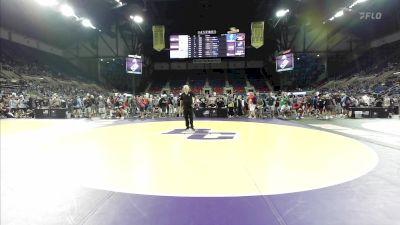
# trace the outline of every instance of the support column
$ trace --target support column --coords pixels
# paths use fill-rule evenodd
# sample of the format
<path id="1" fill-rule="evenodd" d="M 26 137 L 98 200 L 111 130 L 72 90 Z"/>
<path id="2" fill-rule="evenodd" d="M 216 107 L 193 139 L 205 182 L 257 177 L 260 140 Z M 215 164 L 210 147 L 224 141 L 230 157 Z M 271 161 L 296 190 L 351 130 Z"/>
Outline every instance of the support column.
<path id="1" fill-rule="evenodd" d="M 101 76 L 101 65 L 100 60 L 97 59 L 97 79 L 98 81 L 102 81 Z"/>
<path id="2" fill-rule="evenodd" d="M 136 94 L 136 82 L 135 84 L 136 75 L 134 74 L 132 74 L 132 93 L 134 97 Z"/>

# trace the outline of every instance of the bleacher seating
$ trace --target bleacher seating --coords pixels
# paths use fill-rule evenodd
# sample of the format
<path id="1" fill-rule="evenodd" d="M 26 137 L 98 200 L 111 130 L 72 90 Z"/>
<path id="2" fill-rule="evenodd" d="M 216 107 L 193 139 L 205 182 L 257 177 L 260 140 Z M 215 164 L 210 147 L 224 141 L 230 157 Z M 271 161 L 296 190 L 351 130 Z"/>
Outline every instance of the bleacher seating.
<path id="1" fill-rule="evenodd" d="M 213 88 L 213 92 L 215 92 L 215 93 L 220 95 L 224 93 L 224 89 L 223 88 L 219 86 L 220 87 L 215 87 Z"/>
<path id="2" fill-rule="evenodd" d="M 184 80 L 171 80 L 170 83 L 170 87 L 173 88 L 177 87 L 182 88 L 182 86 L 186 84 L 186 81 Z"/>
<path id="3" fill-rule="evenodd" d="M 165 86 L 166 82 L 165 80 L 154 80 L 149 90 L 150 93 L 160 93 L 163 87 Z"/>
<path id="4" fill-rule="evenodd" d="M 256 92 L 259 92 L 264 93 L 269 91 L 269 89 L 265 82 L 265 80 L 255 79 L 251 79 L 253 80 L 249 80 L 250 84 L 254 86 Z"/>
<path id="5" fill-rule="evenodd" d="M 245 90 L 244 86 L 238 86 L 233 88 L 233 92 L 236 94 L 245 94 Z"/>
<path id="6" fill-rule="evenodd" d="M 293 71 L 293 76 L 291 76 L 291 78 L 297 86 L 307 86 L 317 81 L 320 75 L 325 72 L 325 67 L 320 57 L 316 55 L 312 54 L 300 54 L 295 56 L 295 60 L 294 64 L 295 64 Z"/>
<path id="7" fill-rule="evenodd" d="M 1 53 L 2 63 L 12 67 L 17 68 L 14 72 L 19 75 L 25 74 L 26 75 L 45 75 L 62 78 L 74 77 L 76 79 L 84 79 L 86 78 L 79 69 L 63 57 L 48 53 L 32 48 L 15 43 L 4 39 L 0 39 Z"/>
<path id="8" fill-rule="evenodd" d="M 202 91 L 202 87 L 192 87 L 192 89 L 191 89 L 193 93 L 198 94 L 200 94 Z"/>
<path id="9" fill-rule="evenodd" d="M 229 84 L 233 87 L 235 88 L 238 87 L 245 87 L 246 85 L 246 81 L 243 79 L 236 79 L 232 80 L 229 80 Z"/>
<path id="10" fill-rule="evenodd" d="M 187 74 L 187 72 L 174 72 L 168 75 L 164 74 L 160 74 L 151 78 L 153 83 L 148 91 L 152 93 L 157 93 L 161 91 L 161 87 L 165 86 L 166 80 L 164 84 L 158 80 L 169 76 L 169 85 L 172 93 L 179 93 L 182 87 L 187 81 L 193 92 L 197 94 L 201 93 L 205 87 L 210 87 L 212 91 L 221 94 L 224 92 L 224 87 L 233 87 L 234 93 L 241 94 L 245 94 L 246 80 L 247 72 L 251 72 L 250 77 L 255 80 L 254 86 L 258 92 L 265 92 L 269 91 L 265 81 L 259 69 L 248 70 L 235 70 L 229 69 L 225 71 L 223 70 L 208 71 L 205 73 L 204 71 L 196 73 L 191 74 Z M 208 82 L 206 86 L 206 79 Z"/>
<path id="11" fill-rule="evenodd" d="M 225 81 L 221 79 L 214 79 L 209 81 L 210 86 L 214 88 L 215 87 L 224 87 L 225 85 Z"/>

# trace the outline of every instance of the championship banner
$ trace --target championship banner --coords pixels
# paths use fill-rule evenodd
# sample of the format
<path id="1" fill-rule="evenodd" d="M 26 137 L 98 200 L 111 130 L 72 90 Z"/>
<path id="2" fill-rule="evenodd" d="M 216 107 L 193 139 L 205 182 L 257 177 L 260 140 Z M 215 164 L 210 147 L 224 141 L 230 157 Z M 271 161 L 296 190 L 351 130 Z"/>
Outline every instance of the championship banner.
<path id="1" fill-rule="evenodd" d="M 251 33 L 252 31 L 251 40 L 251 45 L 256 48 L 259 48 L 264 45 L 264 21 L 260 21 L 262 22 L 252 22 L 251 25 Z"/>
<path id="2" fill-rule="evenodd" d="M 162 25 L 155 25 L 152 27 L 153 35 L 153 48 L 158 51 L 160 51 L 164 49 L 165 47 L 165 39 L 164 41 L 165 27 Z"/>

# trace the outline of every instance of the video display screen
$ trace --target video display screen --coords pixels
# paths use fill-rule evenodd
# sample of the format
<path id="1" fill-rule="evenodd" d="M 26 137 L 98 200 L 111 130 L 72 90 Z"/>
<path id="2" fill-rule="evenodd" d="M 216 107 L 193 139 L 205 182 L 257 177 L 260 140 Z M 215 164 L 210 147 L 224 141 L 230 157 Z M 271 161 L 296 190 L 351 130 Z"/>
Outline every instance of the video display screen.
<path id="1" fill-rule="evenodd" d="M 136 56 L 130 55 L 126 58 L 126 72 L 130 74 L 142 74 L 142 60 L 140 56 Z"/>
<path id="2" fill-rule="evenodd" d="M 276 71 L 279 72 L 291 70 L 293 70 L 294 66 L 294 57 L 292 53 L 287 54 L 281 55 L 276 57 Z"/>

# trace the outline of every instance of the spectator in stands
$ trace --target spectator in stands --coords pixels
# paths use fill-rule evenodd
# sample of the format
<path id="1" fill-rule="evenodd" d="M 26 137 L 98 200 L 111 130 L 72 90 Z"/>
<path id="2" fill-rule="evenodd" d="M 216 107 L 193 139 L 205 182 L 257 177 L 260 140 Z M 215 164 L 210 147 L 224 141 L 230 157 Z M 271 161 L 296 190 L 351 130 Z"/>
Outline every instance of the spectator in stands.
<path id="1" fill-rule="evenodd" d="M 58 95 L 57 94 L 53 94 L 51 101 L 50 99 L 50 104 L 51 108 L 60 108 L 61 104 L 61 101 Z"/>
<path id="2" fill-rule="evenodd" d="M 78 96 L 76 96 L 73 102 L 73 106 L 74 110 L 73 114 L 74 118 L 80 118 L 81 116 L 81 114 L 83 106 L 81 98 Z"/>
<path id="3" fill-rule="evenodd" d="M 174 113 L 175 115 L 179 116 L 178 113 L 178 101 L 179 103 L 178 98 L 177 96 L 173 96 L 172 105 L 173 103 Z"/>
<path id="4" fill-rule="evenodd" d="M 335 102 L 331 95 L 326 95 L 325 98 L 325 109 L 326 113 L 325 115 L 325 119 L 333 119 L 333 113 L 335 109 Z"/>
<path id="5" fill-rule="evenodd" d="M 93 102 L 92 102 L 90 94 L 87 94 L 85 98 L 83 99 L 84 107 L 84 116 L 87 118 L 91 118 L 92 116 L 92 106 Z"/>
<path id="6" fill-rule="evenodd" d="M 90 95 L 91 110 L 90 111 L 90 118 L 94 115 L 98 114 L 97 113 L 97 102 L 94 96 L 95 95 Z"/>
<path id="7" fill-rule="evenodd" d="M 207 104 L 206 106 L 206 101 L 205 97 L 203 97 L 200 99 L 199 108 L 206 108 Z"/>
<path id="8" fill-rule="evenodd" d="M 302 103 L 301 98 L 294 98 L 292 108 L 293 112 L 295 113 L 296 119 L 297 120 L 301 118 L 302 118 L 302 112 L 303 114 L 302 107 Z"/>
<path id="9" fill-rule="evenodd" d="M 12 93 L 11 97 L 9 101 L 10 111 L 11 114 L 15 116 L 15 115 L 17 111 L 18 104 L 18 100 L 16 96 L 16 93 Z"/>
<path id="10" fill-rule="evenodd" d="M 174 99 L 173 94 L 170 94 L 167 100 L 168 104 L 168 113 L 169 117 L 173 117 L 174 112 L 175 114 L 174 110 L 175 112 L 174 107 Z"/>
<path id="11" fill-rule="evenodd" d="M 22 95 L 21 94 L 17 100 L 17 111 L 16 116 L 17 118 L 21 118 L 25 117 L 26 109 L 27 108 L 26 105 L 27 101 L 26 103 L 24 96 Z"/>
<path id="12" fill-rule="evenodd" d="M 244 100 L 243 101 L 242 96 L 239 95 L 236 100 L 235 102 L 236 102 L 235 106 L 236 110 L 236 115 L 239 117 L 243 116 Z"/>
<path id="13" fill-rule="evenodd" d="M 291 112 L 291 108 L 289 98 L 287 94 L 288 93 L 283 93 L 283 96 L 281 96 L 279 110 L 279 114 L 285 118 L 285 119 L 289 116 Z"/>
<path id="14" fill-rule="evenodd" d="M 343 112 L 341 102 L 341 98 L 339 94 L 335 94 L 333 97 L 335 104 L 335 108 L 334 112 L 333 112 L 336 117 L 340 117 L 341 116 Z"/>
<path id="15" fill-rule="evenodd" d="M 270 92 L 267 96 L 266 100 L 267 110 L 269 110 L 271 113 L 272 119 L 274 116 L 275 108 L 275 104 L 276 98 L 274 97 L 272 92 Z"/>
<path id="16" fill-rule="evenodd" d="M 145 111 L 145 103 L 143 99 L 143 97 L 139 96 L 137 98 L 137 104 L 139 108 L 140 114 L 140 118 L 143 119 L 144 119 Z"/>
<path id="17" fill-rule="evenodd" d="M 257 118 L 261 118 L 263 117 L 263 113 L 265 108 L 265 103 L 263 98 L 261 98 L 257 92 L 256 99 L 256 116 Z"/>
<path id="18" fill-rule="evenodd" d="M 14 118 L 14 116 L 10 111 L 10 109 L 8 103 L 9 101 L 7 97 L 5 96 L 3 96 L 0 100 L 0 117 L 2 118 L 6 117 L 4 118 Z"/>
<path id="19" fill-rule="evenodd" d="M 225 103 L 223 98 L 220 96 L 217 98 L 217 104 L 216 102 L 217 108 L 224 108 L 225 107 Z"/>
<path id="20" fill-rule="evenodd" d="M 249 112 L 249 117 L 247 118 L 251 118 L 255 119 L 256 117 L 256 98 L 253 92 L 250 92 L 248 95 L 248 102 L 247 100 L 248 104 Z"/>
<path id="21" fill-rule="evenodd" d="M 106 102 L 103 98 L 103 96 L 99 96 L 98 103 L 98 110 L 100 117 L 100 118 L 105 119 L 106 117 Z"/>
<path id="22" fill-rule="evenodd" d="M 235 113 L 234 111 L 235 109 L 235 102 L 233 97 L 229 98 L 228 99 L 228 105 L 227 103 L 228 109 L 228 117 L 230 118 L 234 117 Z"/>
<path id="23" fill-rule="evenodd" d="M 166 117 L 168 110 L 168 102 L 167 95 L 165 94 L 163 94 L 160 99 L 159 102 L 159 106 L 161 109 L 161 117 L 164 118 Z"/>

